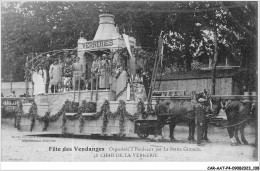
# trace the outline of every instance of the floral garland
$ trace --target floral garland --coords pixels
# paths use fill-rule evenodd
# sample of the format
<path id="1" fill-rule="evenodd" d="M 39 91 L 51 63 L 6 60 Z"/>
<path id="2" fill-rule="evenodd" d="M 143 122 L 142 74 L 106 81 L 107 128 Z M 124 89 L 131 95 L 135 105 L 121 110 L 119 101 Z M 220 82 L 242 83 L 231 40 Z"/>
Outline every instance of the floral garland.
<path id="1" fill-rule="evenodd" d="M 79 118 L 80 121 L 79 130 L 81 134 L 83 132 L 85 120 L 95 120 L 99 118 L 100 118 L 101 115 L 103 115 L 103 120 L 102 133 L 106 131 L 106 129 L 108 121 L 108 116 L 112 115 L 111 114 L 110 109 L 110 105 L 108 100 L 107 99 L 101 107 L 101 110 L 94 115 L 90 116 L 82 116 L 82 114 Z M 85 113 L 96 112 L 96 103 L 94 102 L 89 102 L 87 103 L 83 101 L 82 106 L 80 108 L 79 113 Z"/>
<path id="2" fill-rule="evenodd" d="M 72 102 L 67 100 L 65 103 L 64 108 L 63 116 L 62 121 L 62 127 L 61 125 L 62 130 L 62 134 L 65 135 L 67 132 L 66 123 L 67 119 L 71 120 L 75 120 L 79 118 L 80 117 L 80 113 L 78 111 L 78 107 L 77 107 L 75 102 Z M 67 113 L 77 113 L 76 115 L 70 116 L 66 116 L 65 114 Z"/>
<path id="3" fill-rule="evenodd" d="M 23 116 L 23 109 L 22 111 L 23 106 L 22 105 L 22 101 L 19 101 L 18 108 L 17 107 L 16 121 L 16 127 L 19 131 L 21 128 L 21 124 L 20 126 L 21 119 L 22 114 Z"/>
<path id="4" fill-rule="evenodd" d="M 122 94 L 123 96 L 123 94 L 127 89 L 127 84 L 123 89 L 123 90 L 119 92 L 116 96 L 116 101 Z"/>
<path id="5" fill-rule="evenodd" d="M 111 115 L 110 109 L 110 105 L 108 100 L 106 100 L 102 106 L 101 109 L 100 113 L 101 113 L 100 115 L 104 114 L 103 115 L 103 121 L 102 132 L 103 134 L 106 130 L 106 129 L 108 122 L 108 116 Z"/>
<path id="6" fill-rule="evenodd" d="M 79 112 L 82 113 L 92 113 L 96 112 L 96 102 L 86 102 L 85 99 L 82 103 L 81 107 L 79 108 Z M 95 115 L 89 116 L 82 116 L 82 114 L 79 118 L 80 123 L 79 128 L 80 134 L 83 131 L 84 127 L 85 120 L 92 120 L 97 119 L 101 116 L 101 112 L 97 113 Z"/>
<path id="7" fill-rule="evenodd" d="M 21 127 L 20 128 L 21 117 L 27 118 L 31 118 L 30 131 L 32 131 L 35 125 L 36 118 L 39 122 L 44 122 L 43 129 L 41 130 L 46 131 L 49 124 L 49 122 L 55 122 L 61 115 L 65 113 L 65 109 L 66 109 L 69 102 L 68 100 L 67 100 L 60 111 L 59 112 L 55 114 L 50 117 L 50 112 L 46 112 L 45 115 L 46 116 L 39 116 L 38 113 L 37 106 L 35 102 L 33 100 L 32 105 L 29 110 L 29 113 L 25 114 L 24 113 L 22 108 L 23 108 L 21 100 L 19 103 L 18 108 L 16 108 L 16 127 L 19 131 Z"/>
<path id="8" fill-rule="evenodd" d="M 64 136 L 67 132 L 66 123 L 67 119 L 66 118 L 65 113 L 63 113 L 62 123 L 61 130 L 62 128 L 62 133 Z"/>
<path id="9" fill-rule="evenodd" d="M 67 100 L 59 112 L 54 115 L 50 116 L 50 112 L 46 112 L 44 116 L 38 116 L 37 106 L 35 102 L 33 102 L 28 114 L 24 114 L 22 108 L 22 102 L 20 102 L 17 111 L 16 120 L 17 118 L 17 129 L 20 130 L 20 122 L 22 117 L 32 118 L 30 127 L 30 131 L 32 131 L 35 125 L 35 121 L 36 119 L 44 123 L 42 131 L 46 131 L 49 124 L 49 122 L 53 122 L 57 120 L 63 114 L 62 121 L 62 134 L 66 134 L 67 129 L 66 124 L 67 119 L 72 120 L 77 120 L 77 118 L 80 122 L 79 128 L 81 133 L 83 131 L 84 127 L 85 120 L 95 120 L 99 118 L 103 115 L 103 120 L 102 133 L 106 132 L 106 128 L 108 123 L 108 118 L 111 117 L 115 118 L 115 117 L 119 116 L 119 126 L 120 128 L 118 136 L 123 136 L 125 119 L 124 117 L 128 118 L 130 121 L 134 121 L 138 119 L 139 115 L 142 115 L 143 119 L 149 115 L 155 116 L 157 109 L 153 110 L 152 105 L 147 103 L 147 112 L 145 111 L 144 102 L 140 100 L 137 105 L 137 112 L 133 115 L 126 111 L 126 105 L 125 101 L 121 100 L 119 101 L 119 105 L 116 112 L 112 113 L 110 110 L 110 105 L 107 99 L 101 107 L 101 110 L 94 115 L 88 116 L 83 116 L 80 114 L 85 113 L 96 112 L 96 102 L 89 102 L 83 101 L 81 106 L 77 108 L 76 103 Z M 73 116 L 67 116 L 64 114 L 69 112 L 72 113 L 78 113 Z"/>
<path id="10" fill-rule="evenodd" d="M 119 129 L 120 127 L 119 132 L 120 130 L 119 135 L 120 137 L 123 136 L 124 128 L 124 124 L 125 122 L 124 117 L 128 112 L 126 110 L 126 106 L 125 108 L 126 104 L 125 101 L 121 100 L 120 99 L 119 104 L 116 114 L 119 114 Z"/>
<path id="11" fill-rule="evenodd" d="M 44 117 L 41 118 L 41 120 L 44 124 L 43 129 L 42 127 L 42 131 L 47 131 L 48 125 L 49 127 L 50 116 L 50 112 L 46 112 Z"/>
<path id="12" fill-rule="evenodd" d="M 32 132 L 33 129 L 35 125 L 35 120 L 38 113 L 37 106 L 35 102 L 34 100 L 31 107 L 30 107 L 28 115 L 22 116 L 25 117 L 31 118 L 30 131 Z"/>

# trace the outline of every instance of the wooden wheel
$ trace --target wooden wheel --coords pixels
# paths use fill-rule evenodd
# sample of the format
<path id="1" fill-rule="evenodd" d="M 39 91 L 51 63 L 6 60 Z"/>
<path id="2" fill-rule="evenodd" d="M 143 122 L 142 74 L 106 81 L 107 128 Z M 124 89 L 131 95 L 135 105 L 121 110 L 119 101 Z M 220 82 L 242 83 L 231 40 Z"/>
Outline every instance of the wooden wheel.
<path id="1" fill-rule="evenodd" d="M 137 134 L 139 137 L 140 138 L 144 139 L 148 137 L 150 135 L 147 133 L 137 133 Z"/>

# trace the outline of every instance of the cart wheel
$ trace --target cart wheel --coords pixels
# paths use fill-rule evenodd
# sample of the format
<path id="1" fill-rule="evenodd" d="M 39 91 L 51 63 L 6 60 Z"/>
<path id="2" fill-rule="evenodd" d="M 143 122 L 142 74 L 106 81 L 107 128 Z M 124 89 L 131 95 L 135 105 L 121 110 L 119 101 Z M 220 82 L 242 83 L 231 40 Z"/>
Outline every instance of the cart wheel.
<path id="1" fill-rule="evenodd" d="M 58 84 L 57 88 L 58 92 L 63 92 L 64 88 L 61 83 L 58 83 Z"/>
<path id="2" fill-rule="evenodd" d="M 144 139 L 148 137 L 150 135 L 147 133 L 137 133 L 137 134 L 139 137 L 140 138 Z"/>

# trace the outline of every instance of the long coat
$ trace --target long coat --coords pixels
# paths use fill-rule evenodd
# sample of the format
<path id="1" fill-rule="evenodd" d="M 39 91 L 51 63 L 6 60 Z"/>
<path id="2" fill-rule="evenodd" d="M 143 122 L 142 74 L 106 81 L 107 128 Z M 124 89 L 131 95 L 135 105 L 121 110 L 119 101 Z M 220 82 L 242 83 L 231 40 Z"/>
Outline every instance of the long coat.
<path id="1" fill-rule="evenodd" d="M 49 73 L 50 79 L 50 85 L 57 85 L 60 81 L 61 83 L 61 78 L 62 78 L 61 76 L 62 72 L 61 67 L 58 63 L 57 65 L 52 64 L 50 67 Z"/>

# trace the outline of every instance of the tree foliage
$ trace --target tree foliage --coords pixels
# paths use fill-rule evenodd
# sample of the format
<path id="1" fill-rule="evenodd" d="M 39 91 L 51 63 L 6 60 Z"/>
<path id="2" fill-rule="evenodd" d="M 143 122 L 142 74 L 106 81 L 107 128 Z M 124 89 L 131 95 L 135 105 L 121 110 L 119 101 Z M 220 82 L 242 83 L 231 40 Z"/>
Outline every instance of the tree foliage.
<path id="1" fill-rule="evenodd" d="M 196 69 L 196 61 L 199 65 L 208 64 L 208 59 L 213 59 L 214 53 L 214 39 L 213 32 L 215 28 L 217 33 L 218 53 L 218 64 L 224 64 L 227 57 L 233 65 L 239 65 L 251 69 L 250 73 L 255 71 L 257 67 L 256 63 L 257 39 L 257 2 L 246 2 L 212 1 L 208 2 L 190 1 L 183 2 L 177 1 L 158 2 L 154 1 L 148 2 L 82 2 L 69 2 L 47 1 L 13 2 L 10 1 L 6 2 L 2 2 L 1 8 L 2 50 L 2 78 L 8 81 L 11 69 L 13 70 L 13 77 L 15 81 L 24 81 L 24 65 L 27 54 L 44 52 L 59 49 L 72 48 L 76 47 L 80 32 L 83 31 L 83 36 L 88 40 L 92 40 L 97 29 L 99 20 L 98 15 L 102 13 L 110 13 L 115 15 L 115 20 L 121 33 L 126 33 L 136 38 L 138 45 L 150 49 L 150 52 L 154 52 L 158 45 L 158 37 L 162 30 L 165 43 L 164 48 L 164 58 L 163 63 L 165 71 L 188 70 Z M 151 57 L 149 61 L 154 61 Z"/>

